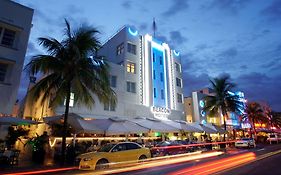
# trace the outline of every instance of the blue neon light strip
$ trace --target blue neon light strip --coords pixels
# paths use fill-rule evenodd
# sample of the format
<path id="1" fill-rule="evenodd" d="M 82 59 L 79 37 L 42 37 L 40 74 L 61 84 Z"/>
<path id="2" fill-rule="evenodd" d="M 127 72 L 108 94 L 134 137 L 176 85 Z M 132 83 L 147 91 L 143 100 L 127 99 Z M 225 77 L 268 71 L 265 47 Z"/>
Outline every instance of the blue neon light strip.
<path id="1" fill-rule="evenodd" d="M 165 84 L 167 83 L 166 78 L 166 76 L 165 75 L 163 80 L 162 82 L 160 76 L 161 72 L 164 76 L 165 72 L 164 65 L 165 64 L 164 59 L 165 57 L 164 50 L 161 45 L 152 41 L 153 44 L 151 44 L 152 50 L 151 57 L 155 56 L 154 60 L 153 62 L 153 58 L 151 59 L 152 67 L 152 72 L 155 72 L 155 79 L 153 78 L 152 77 L 153 89 L 155 88 L 156 92 L 156 97 L 153 98 L 153 105 L 157 107 L 166 107 L 167 97 L 167 95 L 166 94 L 164 95 L 164 99 L 161 98 L 161 90 L 165 91 L 163 92 L 167 93 L 166 86 Z M 162 59 L 162 66 L 160 63 L 160 59 Z"/>
<path id="2" fill-rule="evenodd" d="M 128 28 L 128 32 L 133 36 L 137 36 L 138 35 L 138 31 L 137 30 L 133 31 L 129 26 Z"/>
<path id="3" fill-rule="evenodd" d="M 174 49 L 173 52 L 175 56 L 179 56 L 180 53 L 175 51 Z"/>

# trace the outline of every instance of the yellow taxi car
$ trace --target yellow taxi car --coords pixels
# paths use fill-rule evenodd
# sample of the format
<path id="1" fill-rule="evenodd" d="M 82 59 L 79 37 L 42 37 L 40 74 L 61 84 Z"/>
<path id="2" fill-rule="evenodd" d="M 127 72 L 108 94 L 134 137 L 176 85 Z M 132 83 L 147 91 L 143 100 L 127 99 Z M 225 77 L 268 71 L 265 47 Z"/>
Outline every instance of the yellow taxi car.
<path id="1" fill-rule="evenodd" d="M 144 159 L 149 158 L 151 157 L 151 153 L 149 149 L 143 147 L 136 143 L 132 142 L 123 142 L 119 143 L 111 143 L 104 146 L 95 152 L 91 152 L 80 155 L 76 158 L 80 160 L 79 167 L 79 169 L 84 169 L 94 170 L 92 169 L 98 170 L 105 169 L 109 167 L 109 163 L 115 163 L 127 161 L 140 160 Z"/>

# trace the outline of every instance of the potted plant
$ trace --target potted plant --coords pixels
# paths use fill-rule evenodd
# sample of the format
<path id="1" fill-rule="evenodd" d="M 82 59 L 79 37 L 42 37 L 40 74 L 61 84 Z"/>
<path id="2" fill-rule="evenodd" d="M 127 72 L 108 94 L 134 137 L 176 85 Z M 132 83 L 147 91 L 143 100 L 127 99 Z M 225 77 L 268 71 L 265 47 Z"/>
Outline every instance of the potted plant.
<path id="1" fill-rule="evenodd" d="M 14 127 L 10 126 L 8 129 L 8 135 L 6 137 L 5 142 L 8 150 L 12 149 L 14 146 L 17 140 L 21 141 L 20 137 L 23 136 L 27 136 L 29 132 L 30 131 L 23 128 L 19 128 L 15 129 Z"/>
<path id="2" fill-rule="evenodd" d="M 40 136 L 37 133 L 36 136 L 29 139 L 26 144 L 28 144 L 32 146 L 32 160 L 36 163 L 42 164 L 44 162 L 46 150 L 45 149 L 45 145 L 48 144 L 49 138 L 46 132 L 44 132 L 44 134 Z"/>

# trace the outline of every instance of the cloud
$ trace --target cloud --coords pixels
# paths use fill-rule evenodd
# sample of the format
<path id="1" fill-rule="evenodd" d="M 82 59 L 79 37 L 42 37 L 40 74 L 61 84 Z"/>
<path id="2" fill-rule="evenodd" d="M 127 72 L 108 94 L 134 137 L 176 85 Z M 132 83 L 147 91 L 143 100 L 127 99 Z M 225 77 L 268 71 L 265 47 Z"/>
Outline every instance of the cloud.
<path id="1" fill-rule="evenodd" d="M 156 39 L 162 42 L 164 42 L 169 43 L 168 38 L 165 36 L 161 34 L 157 33 L 156 34 Z"/>
<path id="2" fill-rule="evenodd" d="M 279 70 L 281 65 L 281 57 L 279 56 L 273 59 L 263 61 L 266 62 L 260 66 L 263 68 L 266 68 L 273 71 L 274 70 Z"/>
<path id="3" fill-rule="evenodd" d="M 251 42 L 252 42 L 265 36 L 271 33 L 271 30 L 267 29 L 265 29 L 259 32 L 253 33 L 252 35 Z"/>
<path id="4" fill-rule="evenodd" d="M 146 31 L 144 30 L 148 29 L 148 24 L 146 23 L 142 23 L 138 25 L 138 29 L 141 31 Z"/>
<path id="5" fill-rule="evenodd" d="M 273 110 L 277 111 L 281 111 L 281 103 L 280 99 L 281 93 L 280 88 L 281 90 L 281 84 L 280 80 L 281 78 L 281 74 L 274 76 L 269 76 L 265 74 L 257 72 L 252 72 L 250 73 L 241 75 L 236 78 L 231 78 L 231 81 L 237 85 L 235 90 L 243 91 L 245 93 L 245 97 L 250 101 L 256 101 L 258 102 L 265 101 L 270 104 Z M 208 74 L 204 73 L 197 75 L 194 74 L 190 71 L 186 71 L 183 76 L 185 96 L 190 96 L 192 91 L 197 91 L 206 87 L 210 87 L 210 79 L 215 78 L 208 75 Z M 230 75 L 226 73 L 220 73 L 217 77 L 224 75 Z"/>
<path id="6" fill-rule="evenodd" d="M 192 74 L 191 72 L 188 72 L 184 74 L 183 78 L 184 88 L 184 92 L 185 96 L 191 96 L 191 92 L 196 91 L 197 91 L 206 87 L 208 87 L 210 78 L 208 74 L 204 73 L 203 73 L 199 75 Z"/>
<path id="7" fill-rule="evenodd" d="M 166 11 L 162 13 L 163 16 L 168 17 L 172 16 L 180 12 L 188 9 L 189 7 L 188 0 L 172 0 L 172 4 L 171 5 Z"/>
<path id="8" fill-rule="evenodd" d="M 248 67 L 247 65 L 241 65 L 240 68 L 245 70 L 249 68 Z"/>
<path id="9" fill-rule="evenodd" d="M 206 44 L 200 44 L 196 46 L 195 47 L 195 48 L 197 51 L 202 50 L 204 50 L 208 48 L 208 45 Z"/>
<path id="10" fill-rule="evenodd" d="M 123 8 L 128 10 L 129 9 L 132 7 L 132 2 L 130 1 L 126 1 L 121 4 Z"/>
<path id="11" fill-rule="evenodd" d="M 207 4 L 202 5 L 203 8 L 212 9 L 216 9 L 231 12 L 229 13 L 234 14 L 238 13 L 238 11 L 244 8 L 251 0 L 213 0 L 212 2 L 206 5 Z"/>
<path id="12" fill-rule="evenodd" d="M 231 57 L 236 57 L 238 53 L 237 49 L 234 47 L 230 47 L 232 48 L 229 48 L 220 53 L 219 52 L 219 56 L 228 58 Z"/>
<path id="13" fill-rule="evenodd" d="M 67 12 L 71 12 L 72 15 L 76 14 L 80 14 L 84 12 L 83 10 L 76 5 L 70 4 L 72 5 L 68 5 L 67 8 Z"/>
<path id="14" fill-rule="evenodd" d="M 170 42 L 175 45 L 180 45 L 184 43 L 188 40 L 186 37 L 182 36 L 181 32 L 179 31 L 171 31 L 170 34 L 170 40 L 171 40 Z"/>
<path id="15" fill-rule="evenodd" d="M 281 50 L 281 44 L 280 44 L 276 47 L 276 51 L 280 52 Z"/>
<path id="16" fill-rule="evenodd" d="M 271 4 L 262 10 L 261 13 L 263 15 L 269 19 L 274 21 L 276 20 L 280 20 L 281 18 L 280 19 L 281 13 L 281 1 L 279 0 L 274 0 Z"/>
<path id="17" fill-rule="evenodd" d="M 250 72 L 252 73 L 240 75 L 236 80 L 237 83 L 239 87 L 245 94 L 246 98 L 250 101 L 265 101 L 269 103 L 273 109 L 277 111 L 281 111 L 281 103 L 280 99 L 281 93 L 280 88 L 281 90 L 281 84 L 280 80 L 281 78 L 281 74 L 273 76 L 269 76 L 265 74 L 256 72 Z"/>

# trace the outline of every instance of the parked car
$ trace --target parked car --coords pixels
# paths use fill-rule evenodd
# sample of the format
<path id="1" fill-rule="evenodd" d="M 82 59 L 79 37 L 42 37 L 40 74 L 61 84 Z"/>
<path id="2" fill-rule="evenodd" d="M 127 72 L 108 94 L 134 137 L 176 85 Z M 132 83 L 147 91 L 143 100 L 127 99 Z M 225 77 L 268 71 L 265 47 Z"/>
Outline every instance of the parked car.
<path id="1" fill-rule="evenodd" d="M 245 148 L 256 147 L 255 140 L 252 138 L 243 138 L 241 139 L 236 141 L 235 143 L 235 147 L 238 148 L 242 148 L 240 147 Z"/>
<path id="2" fill-rule="evenodd" d="M 76 159 L 80 160 L 79 167 L 79 169 L 94 169 L 96 170 L 105 169 L 109 167 L 108 163 L 114 163 L 126 161 L 139 160 L 150 158 L 151 156 L 150 150 L 147 148 L 145 148 L 136 143 L 132 142 L 123 142 L 115 144 L 111 143 L 104 146 L 99 149 L 95 152 L 91 152 L 79 155 Z"/>
<path id="3" fill-rule="evenodd" d="M 183 146 L 187 144 L 185 141 L 185 143 L 177 141 L 164 141 L 159 143 L 155 146 L 156 147 L 151 148 L 151 152 L 153 157 L 164 156 L 169 155 L 182 154 L 188 152 L 190 148 Z"/>
<path id="4" fill-rule="evenodd" d="M 271 144 L 274 143 L 280 143 L 281 141 L 281 134 L 275 133 L 271 133 L 269 134 L 268 135 L 267 141 Z"/>

